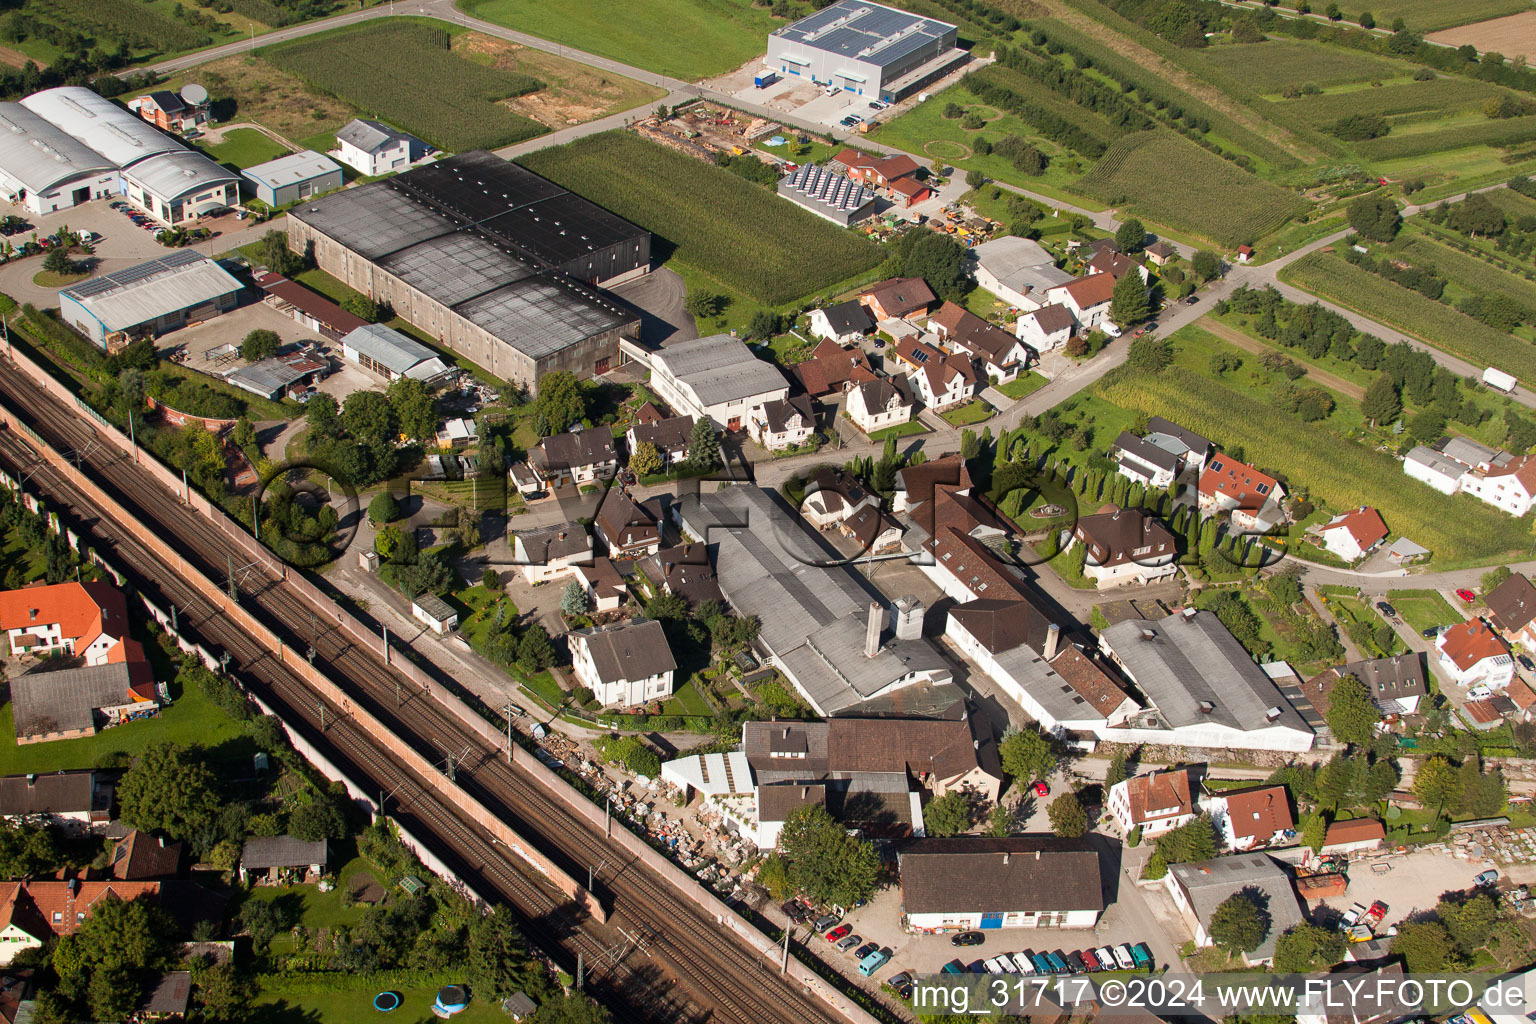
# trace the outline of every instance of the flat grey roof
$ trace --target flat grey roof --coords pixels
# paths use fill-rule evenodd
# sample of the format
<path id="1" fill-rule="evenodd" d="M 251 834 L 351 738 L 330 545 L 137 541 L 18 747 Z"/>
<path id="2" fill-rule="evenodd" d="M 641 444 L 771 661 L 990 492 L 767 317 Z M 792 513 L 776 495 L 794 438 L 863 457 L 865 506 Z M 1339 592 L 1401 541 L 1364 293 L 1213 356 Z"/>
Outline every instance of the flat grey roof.
<path id="1" fill-rule="evenodd" d="M 1213 913 L 1220 904 L 1233 895 L 1246 889 L 1257 890 L 1270 918 L 1270 928 L 1258 948 L 1246 955 L 1251 960 L 1273 958 L 1277 937 L 1304 921 L 1291 879 L 1285 869 L 1264 853 L 1251 853 L 1220 857 L 1205 861 L 1169 865 L 1169 873 L 1188 893 L 1196 917 L 1208 931 Z"/>
<path id="2" fill-rule="evenodd" d="M 564 277 L 551 275 L 532 278 L 517 282 L 454 307 L 455 312 L 534 359 L 557 353 L 568 346 L 633 321 L 635 316 L 598 297 L 596 293 Z"/>
<path id="3" fill-rule="evenodd" d="M 436 357 L 437 353 L 425 345 L 405 334 L 381 324 L 368 324 L 352 331 L 342 338 L 342 346 L 356 351 L 397 374 L 402 374 L 421 363 Z"/>
<path id="4" fill-rule="evenodd" d="M 1034 290 L 1043 294 L 1048 289 L 1074 280 L 1074 276 L 1055 266 L 1054 258 L 1039 242 L 1014 236 L 1003 236 L 983 243 L 974 249 L 978 263 L 1007 287 L 1022 293 Z"/>
<path id="5" fill-rule="evenodd" d="M 413 599 L 413 604 L 434 619 L 440 622 L 447 621 L 455 616 L 455 610 L 443 599 L 434 593 L 422 593 Z"/>
<path id="6" fill-rule="evenodd" d="M 117 169 L 115 164 L 30 109 L 17 103 L 0 103 L 0 168 L 33 193 L 46 193 L 60 184 L 86 176 L 103 174 Z"/>
<path id="7" fill-rule="evenodd" d="M 1176 613 L 1159 620 L 1128 620 L 1113 624 L 1101 632 L 1102 643 L 1114 653 L 1132 679 L 1173 728 L 1212 722 L 1243 731 L 1285 726 L 1309 734 L 1313 731 L 1215 615 L 1205 610 L 1192 614 Z M 1270 709 L 1278 709 L 1279 715 L 1269 718 Z"/>
<path id="8" fill-rule="evenodd" d="M 931 40 L 957 30 L 956 26 L 863 0 L 840 0 L 835 3 L 771 34 L 812 48 L 883 67 L 895 62 Z"/>
<path id="9" fill-rule="evenodd" d="M 379 266 L 426 294 L 449 306 L 454 306 L 513 282 L 533 276 L 542 269 L 519 258 L 482 235 L 466 230 L 431 238 L 377 260 Z"/>
<path id="10" fill-rule="evenodd" d="M 334 173 L 340 173 L 340 164 L 321 154 L 308 149 L 247 168 L 241 173 L 245 177 L 275 189 Z"/>
<path id="11" fill-rule="evenodd" d="M 139 265 L 89 280 L 59 292 L 80 304 L 101 322 L 107 331 L 125 330 L 175 311 L 190 308 L 240 290 L 241 284 L 213 260 L 194 250 L 182 249 Z"/>
<path id="12" fill-rule="evenodd" d="M 653 363 L 660 362 L 673 377 L 691 387 L 703 405 L 707 406 L 757 395 L 788 387 L 788 381 L 775 366 L 754 356 L 742 341 L 724 334 L 717 334 L 672 345 L 653 355 Z"/>
<path id="13" fill-rule="evenodd" d="M 375 262 L 389 254 L 452 231 L 468 222 L 453 218 L 391 188 L 386 182 L 378 181 L 343 190 L 314 203 L 297 206 L 290 214 L 367 259 Z"/>
<path id="14" fill-rule="evenodd" d="M 280 357 L 273 357 L 230 371 L 224 379 L 232 385 L 262 397 L 268 397 L 296 383 L 315 371 L 312 367 L 296 367 Z"/>

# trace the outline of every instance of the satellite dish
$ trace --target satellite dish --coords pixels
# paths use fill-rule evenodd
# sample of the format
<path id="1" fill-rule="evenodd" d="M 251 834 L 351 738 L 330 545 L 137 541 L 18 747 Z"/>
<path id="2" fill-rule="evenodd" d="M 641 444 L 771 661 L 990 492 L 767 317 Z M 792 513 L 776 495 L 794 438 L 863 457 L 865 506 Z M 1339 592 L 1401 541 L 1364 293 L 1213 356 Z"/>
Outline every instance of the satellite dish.
<path id="1" fill-rule="evenodd" d="M 209 95 L 204 87 L 195 83 L 188 83 L 181 88 L 179 95 L 186 102 L 193 105 L 199 105 L 208 101 Z"/>

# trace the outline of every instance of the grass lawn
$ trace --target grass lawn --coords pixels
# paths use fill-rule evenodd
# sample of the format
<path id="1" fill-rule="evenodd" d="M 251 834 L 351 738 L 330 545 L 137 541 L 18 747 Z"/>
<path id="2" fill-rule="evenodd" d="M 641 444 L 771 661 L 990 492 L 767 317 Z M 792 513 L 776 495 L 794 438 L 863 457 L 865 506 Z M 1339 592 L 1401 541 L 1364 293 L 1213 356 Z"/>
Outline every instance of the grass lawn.
<path id="1" fill-rule="evenodd" d="M 250 1024 L 352 1024 L 363 1019 L 385 1017 L 373 1009 L 372 1000 L 379 990 L 373 979 L 359 978 L 356 990 L 289 996 L 276 989 L 263 993 L 246 1012 L 244 1018 Z M 404 1000 L 400 1010 L 408 1021 L 432 1021 L 431 1010 L 438 988 L 430 987 L 390 989 L 398 992 Z M 510 1018 L 496 1005 L 485 1000 L 473 999 L 468 1008 L 453 1018 L 456 1024 L 505 1024 Z"/>
<path id="2" fill-rule="evenodd" d="M 91 271 L 72 274 L 58 274 L 44 269 L 33 276 L 33 283 L 40 287 L 51 289 L 60 289 L 68 287 L 90 277 Z"/>
<path id="3" fill-rule="evenodd" d="M 745 0 L 650 0 L 642 6 L 618 0 L 467 0 L 463 8 L 467 14 L 563 44 L 673 77 L 692 81 L 726 72 L 765 51 L 766 35 L 785 22 L 771 17 L 766 8 L 755 8 Z"/>
<path id="4" fill-rule="evenodd" d="M 1401 653 L 1404 646 L 1402 641 L 1393 631 L 1389 644 L 1384 648 L 1376 642 L 1375 635 L 1379 628 L 1388 625 L 1378 613 L 1353 596 L 1337 595 L 1330 597 L 1327 606 L 1345 633 L 1367 658 L 1388 657 Z M 1350 621 L 1363 625 L 1365 629 L 1349 630 Z"/>
<path id="5" fill-rule="evenodd" d="M 1408 626 L 1418 632 L 1434 627 L 1453 625 L 1462 621 L 1462 616 L 1456 612 L 1438 591 L 1430 589 L 1391 590 L 1386 597 Z"/>
<path id="6" fill-rule="evenodd" d="M 249 128 L 237 128 L 224 133 L 224 141 L 203 147 L 210 156 L 220 163 L 241 170 L 287 155 L 290 151 L 260 132 Z"/>
<path id="7" fill-rule="evenodd" d="M 882 443 L 889 437 L 898 438 L 922 434 L 927 432 L 927 428 L 920 422 L 908 420 L 908 422 L 881 429 L 873 432 L 868 435 L 870 442 Z"/>
<path id="8" fill-rule="evenodd" d="M 288 139 L 322 152 L 334 147 L 334 131 L 362 113 L 346 102 L 312 87 L 297 77 L 279 69 L 262 58 L 248 54 L 221 58 L 172 77 L 160 88 L 177 90 L 186 82 L 199 82 L 224 101 L 214 106 L 214 114 L 223 122 L 256 122 Z M 322 132 L 331 133 L 331 143 L 323 149 L 312 144 L 313 137 Z"/>
<path id="9" fill-rule="evenodd" d="M 783 367 L 804 361 L 809 358 L 817 342 L 814 336 L 803 338 L 792 333 L 785 333 L 770 339 L 765 346 L 761 343 L 754 344 L 760 353 L 766 352 L 767 358 Z"/>
<path id="10" fill-rule="evenodd" d="M 977 399 L 949 410 L 941 414 L 944 420 L 954 426 L 964 426 L 981 422 L 989 418 L 993 413 L 992 407 L 984 401 Z"/>
<path id="11" fill-rule="evenodd" d="M 1014 380 L 1004 384 L 997 385 L 996 390 L 1008 397 L 1016 400 L 1021 399 L 1037 390 L 1048 382 L 1044 377 L 1034 371 L 1029 371 Z"/>
<path id="12" fill-rule="evenodd" d="M 713 710 L 698 692 L 694 683 L 690 680 L 675 690 L 670 698 L 663 702 L 662 711 L 663 715 L 698 716 L 713 716 Z"/>

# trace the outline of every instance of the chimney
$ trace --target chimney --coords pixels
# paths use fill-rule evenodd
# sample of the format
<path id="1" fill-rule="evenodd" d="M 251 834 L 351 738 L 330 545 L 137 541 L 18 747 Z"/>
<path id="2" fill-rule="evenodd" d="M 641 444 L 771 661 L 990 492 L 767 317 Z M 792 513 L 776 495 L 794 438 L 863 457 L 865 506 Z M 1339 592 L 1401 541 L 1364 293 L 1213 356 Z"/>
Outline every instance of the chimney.
<path id="1" fill-rule="evenodd" d="M 1002 862 L 1005 867 L 1009 864 L 1009 853 L 1005 851 L 1002 857 Z"/>
<path id="2" fill-rule="evenodd" d="M 29 773 L 26 777 L 28 788 L 31 788 L 35 786 L 36 777 L 36 773 Z"/>
<path id="3" fill-rule="evenodd" d="M 1191 606 L 1185 608 L 1182 613 L 1183 617 L 1187 620 L 1193 620 L 1196 616 L 1198 611 L 1195 607 Z"/>
<path id="4" fill-rule="evenodd" d="M 1043 657 L 1046 662 L 1052 661 L 1057 655 L 1059 646 L 1061 630 L 1059 624 L 1050 622 L 1045 643 Z"/>
<path id="5" fill-rule="evenodd" d="M 879 603 L 872 601 L 869 606 L 865 651 L 866 657 L 873 658 L 878 654 L 883 623 L 883 609 Z"/>

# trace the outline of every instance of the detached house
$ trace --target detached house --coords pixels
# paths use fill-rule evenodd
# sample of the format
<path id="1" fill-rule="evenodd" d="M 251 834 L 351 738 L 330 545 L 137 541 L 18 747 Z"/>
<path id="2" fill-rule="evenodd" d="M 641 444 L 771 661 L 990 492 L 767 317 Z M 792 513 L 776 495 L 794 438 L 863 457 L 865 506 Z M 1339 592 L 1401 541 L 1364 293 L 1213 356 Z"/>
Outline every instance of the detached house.
<path id="1" fill-rule="evenodd" d="M 1320 529 L 1320 536 L 1326 549 L 1347 562 L 1354 562 L 1366 556 L 1386 539 L 1388 530 L 1378 510 L 1367 506 L 1363 506 L 1334 517 Z"/>
<path id="2" fill-rule="evenodd" d="M 6 630 L 12 655 L 60 653 L 81 658 L 87 666 L 107 664 L 109 652 L 128 636 L 127 604 L 122 593 L 104 582 L 69 582 L 47 586 L 36 586 L 0 592 L 0 629 Z"/>
<path id="3" fill-rule="evenodd" d="M 1015 333 L 1019 340 L 1037 353 L 1062 348 L 1071 337 L 1075 323 L 1073 314 L 1065 305 L 1054 303 L 1020 315 L 1015 324 Z"/>
<path id="4" fill-rule="evenodd" d="M 1469 687 L 1481 684 L 1492 689 L 1506 688 L 1514 676 L 1514 661 L 1507 643 L 1482 619 L 1475 618 L 1445 629 L 1436 640 L 1440 668 L 1459 685 Z"/>
<path id="5" fill-rule="evenodd" d="M 815 349 L 811 358 L 789 368 L 789 372 L 809 396 L 817 398 L 840 395 L 854 385 L 875 379 L 875 375 L 863 350 L 857 347 L 844 348 L 839 342 L 830 339 L 822 342 Z"/>
<path id="6" fill-rule="evenodd" d="M 1285 490 L 1275 479 L 1224 454 L 1214 456 L 1199 478 L 1198 491 L 1198 508 L 1204 516 L 1230 511 L 1233 525 L 1238 531 L 1265 533 L 1284 520 L 1284 514 L 1278 503 L 1284 498 Z"/>
<path id="7" fill-rule="evenodd" d="M 922 278 L 894 278 L 873 285 L 857 297 L 859 302 L 867 307 L 876 321 L 897 320 L 925 311 L 935 300 L 934 294 Z"/>
<path id="8" fill-rule="evenodd" d="M 816 426 L 814 409 L 809 398 L 803 394 L 789 398 L 770 401 L 751 410 L 748 421 L 748 432 L 752 439 L 770 451 L 778 451 L 806 443 L 815 431 Z"/>
<path id="9" fill-rule="evenodd" d="M 1523 517 L 1536 503 L 1536 456 L 1525 455 L 1491 467 L 1483 472 L 1472 472 L 1465 475 L 1461 482 L 1462 490 L 1515 517 Z"/>
<path id="10" fill-rule="evenodd" d="M 1351 675 L 1365 685 L 1378 711 L 1383 715 L 1415 713 L 1421 700 L 1429 694 L 1429 688 L 1422 655 L 1417 652 L 1409 652 L 1397 656 L 1350 662 L 1343 666 L 1330 668 L 1312 681 L 1325 703 L 1334 684 L 1345 675 Z"/>
<path id="11" fill-rule="evenodd" d="M 1211 796 L 1207 807 L 1222 844 L 1228 849 L 1237 852 L 1283 843 L 1296 826 L 1286 786 L 1276 785 L 1218 792 Z"/>
<path id="12" fill-rule="evenodd" d="M 352 167 L 364 176 L 375 176 L 405 169 L 431 151 L 431 147 L 415 137 L 376 120 L 354 119 L 336 132 L 337 149 L 330 152 L 330 156 Z"/>
<path id="13" fill-rule="evenodd" d="M 866 185 L 884 187 L 890 187 L 898 180 L 916 175 L 921 166 L 907 154 L 889 156 L 867 155 L 846 147 L 832 158 L 832 162 L 845 167 L 848 178 Z"/>
<path id="14" fill-rule="evenodd" d="M 809 331 L 816 337 L 836 342 L 840 345 L 853 343 L 870 332 L 875 325 L 865 306 L 857 300 L 853 299 L 829 307 L 813 310 L 809 316 Z"/>
<path id="15" fill-rule="evenodd" d="M 579 683 L 589 688 L 603 706 L 633 706 L 668 697 L 673 693 L 673 676 L 677 667 L 660 622 L 637 618 L 630 622 L 612 626 L 572 631 L 567 637 L 572 656 L 573 672 Z"/>
<path id="16" fill-rule="evenodd" d="M 1072 544 L 1081 543 L 1087 548 L 1083 574 L 1103 586 L 1125 583 L 1149 583 L 1170 578 L 1176 574 L 1177 545 L 1171 532 L 1159 521 L 1136 509 L 1117 509 L 1079 518 L 1072 535 Z"/>
<path id="17" fill-rule="evenodd" d="M 1134 776 L 1111 787 L 1107 807 L 1127 834 L 1134 828 L 1141 828 L 1144 837 L 1156 836 L 1187 823 L 1196 817 L 1192 771 L 1188 769 L 1171 771 L 1155 771 L 1149 774 Z"/>
<path id="18" fill-rule="evenodd" d="M 581 484 L 614 477 L 618 468 L 618 454 L 611 431 L 606 427 L 580 428 L 542 439 L 528 455 L 527 465 L 539 482 L 539 489 L 548 490 L 568 483 Z"/>
<path id="19" fill-rule="evenodd" d="M 535 583 L 571 575 L 574 565 L 590 563 L 594 550 L 592 538 L 580 524 L 573 521 L 567 521 L 533 529 L 517 531 L 513 540 L 514 559 L 527 582 Z"/>
<path id="20" fill-rule="evenodd" d="M 1029 349 L 1014 336 L 952 302 L 946 302 L 929 320 L 930 327 L 950 349 L 966 353 L 981 365 L 983 373 L 997 383 L 1006 383 L 1015 379 L 1029 363 Z"/>
<path id="21" fill-rule="evenodd" d="M 1147 268 L 1119 252 L 1107 249 L 1099 249 L 1087 263 L 1087 274 L 1108 274 L 1117 281 L 1128 273 L 1137 273 L 1145 284 L 1150 276 Z"/>
<path id="22" fill-rule="evenodd" d="M 819 529 L 825 530 L 842 523 L 866 506 L 879 507 L 878 497 L 865 490 L 857 479 L 842 469 L 820 467 L 807 482 L 801 512 L 805 519 Z"/>
<path id="23" fill-rule="evenodd" d="M 1115 463 L 1119 474 L 1152 489 L 1165 489 L 1176 479 L 1181 467 L 1180 459 L 1174 454 L 1128 431 L 1123 431 L 1116 439 L 1109 456 Z"/>
<path id="24" fill-rule="evenodd" d="M 945 353 L 932 345 L 914 338 L 909 338 L 898 345 L 893 358 L 908 368 L 908 377 L 916 397 L 933 410 L 942 411 L 970 400 L 978 390 L 979 379 L 970 359 L 962 353 Z"/>
<path id="25" fill-rule="evenodd" d="M 978 285 L 1010 305 L 1026 312 L 1036 310 L 1047 304 L 1046 294 L 1051 288 L 1074 281 L 1073 275 L 1057 267 L 1054 256 L 1036 241 L 1012 235 L 1005 235 L 984 242 L 971 250 L 976 260 L 975 274 Z"/>
<path id="26" fill-rule="evenodd" d="M 54 825 L 72 834 L 105 830 L 110 823 L 113 798 L 113 786 L 92 771 L 61 772 L 0 777 L 0 818 L 15 823 L 44 823 Z"/>
<path id="27" fill-rule="evenodd" d="M 1492 623 L 1509 642 L 1519 644 L 1528 649 L 1536 650 L 1536 588 L 1527 577 L 1519 573 L 1514 573 L 1498 586 L 1484 595 L 1484 601 L 1489 610 Z"/>
<path id="28" fill-rule="evenodd" d="M 1075 279 L 1070 283 L 1052 287 L 1046 294 L 1048 302 L 1062 305 L 1070 311 L 1081 330 L 1088 331 L 1099 329 L 1106 323 L 1116 281 L 1112 275 L 1101 273 Z"/>
<path id="29" fill-rule="evenodd" d="M 909 422 L 912 416 L 914 400 L 906 378 L 893 378 L 879 378 L 856 385 L 848 393 L 845 409 L 851 421 L 862 430 L 868 433 Z"/>
<path id="30" fill-rule="evenodd" d="M 610 557 L 631 558 L 655 552 L 660 546 L 660 531 L 658 518 L 641 503 L 636 503 L 623 488 L 614 485 L 605 493 L 593 522 L 595 533 L 606 544 Z"/>
<path id="31" fill-rule="evenodd" d="M 691 416 L 664 416 L 653 404 L 646 402 L 637 413 L 636 422 L 625 432 L 628 451 L 632 455 L 640 443 L 649 443 L 656 449 L 664 467 L 671 466 L 683 461 L 687 455 L 687 448 L 695 421 Z"/>

